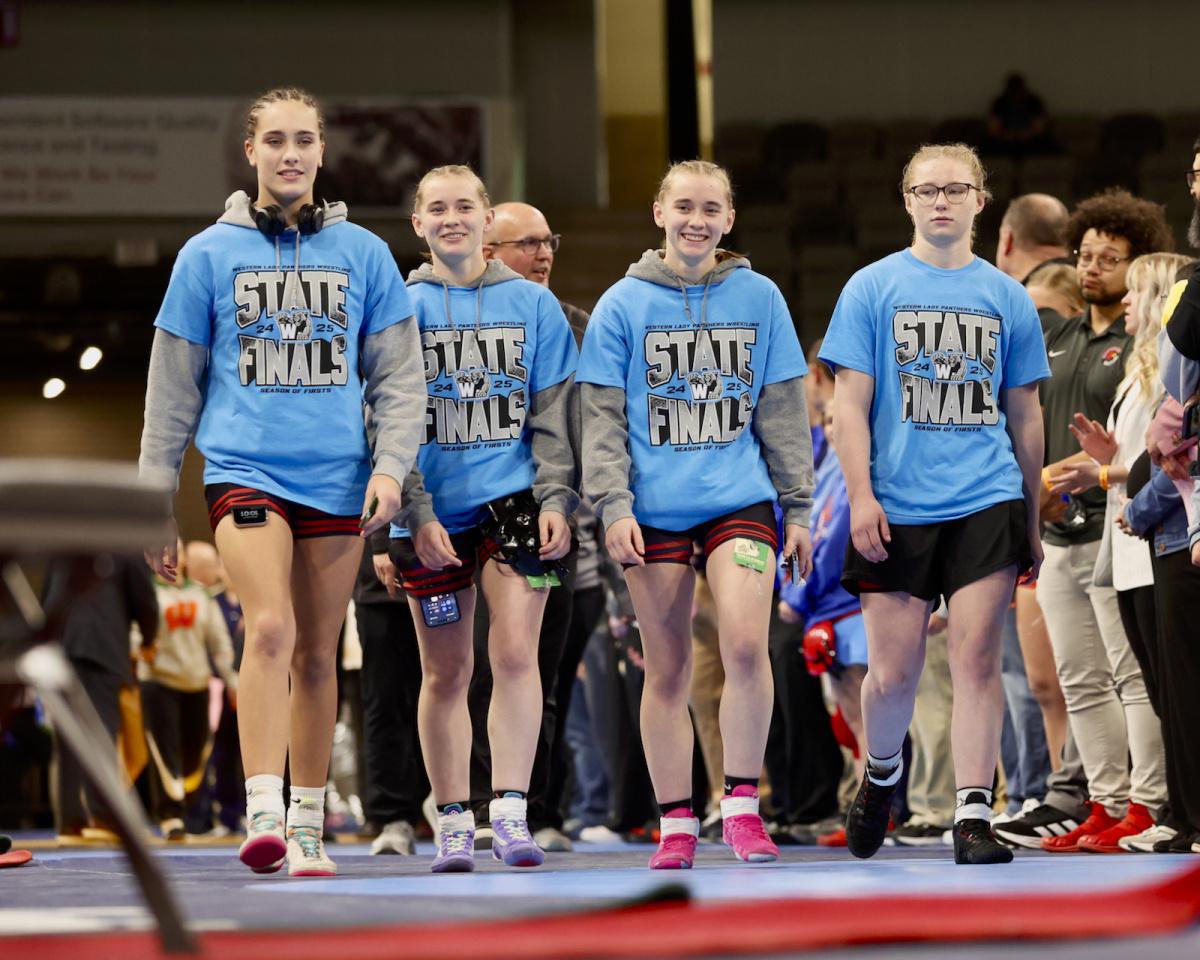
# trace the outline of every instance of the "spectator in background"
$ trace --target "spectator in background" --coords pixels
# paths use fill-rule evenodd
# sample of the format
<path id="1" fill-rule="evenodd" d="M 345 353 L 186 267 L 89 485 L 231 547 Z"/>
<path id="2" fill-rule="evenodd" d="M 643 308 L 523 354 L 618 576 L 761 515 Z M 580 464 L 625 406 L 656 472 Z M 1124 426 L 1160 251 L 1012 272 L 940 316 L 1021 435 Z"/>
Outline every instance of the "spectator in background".
<path id="1" fill-rule="evenodd" d="M 1042 99 L 1029 89 L 1023 76 L 1018 73 L 1010 73 L 1006 79 L 1002 93 L 991 104 L 987 123 L 990 152 L 1017 157 L 1030 154 L 1051 152 L 1055 145 L 1050 133 L 1050 123 Z"/>
<path id="2" fill-rule="evenodd" d="M 1036 589 L 1044 613 L 1073 736 L 1087 777 L 1090 811 L 1087 821 L 1059 836 L 1042 835 L 1041 848 L 1059 852 L 1077 851 L 1083 838 L 1101 834 L 1132 816 L 1128 827 L 1143 814 L 1130 808 L 1131 784 L 1129 765 L 1132 756 L 1132 794 L 1143 804 L 1157 806 L 1163 799 L 1161 734 L 1139 668 L 1122 625 L 1114 588 L 1094 584 L 1093 573 L 1100 549 L 1107 498 L 1099 489 L 1073 497 L 1063 517 L 1043 529 L 1046 559 Z M 1137 256 L 1174 246 L 1161 206 L 1134 197 L 1124 190 L 1110 190 L 1081 202 L 1072 216 L 1067 237 L 1078 255 L 1077 268 L 1087 310 L 1049 332 L 1046 341 L 1052 376 L 1042 387 L 1046 442 L 1045 486 L 1053 488 L 1068 458 L 1086 459 L 1070 429 L 1076 412 L 1096 422 L 1107 417 L 1124 374 L 1126 353 L 1132 345 L 1123 320 L 1128 264 Z M 1048 804 L 1026 814 L 1024 828 L 1061 826 L 1072 817 Z M 1001 832 L 1018 829 L 1016 820 Z"/>
<path id="3" fill-rule="evenodd" d="M 354 590 L 355 615 L 362 652 L 361 684 L 365 770 L 360 770 L 366 820 L 376 834 L 369 849 L 372 855 L 390 854 L 409 855 L 415 854 L 415 830 L 429 786 L 424 768 L 417 727 L 417 713 L 422 674 L 416 630 L 407 599 L 399 585 L 395 566 L 389 556 L 387 531 L 378 531 L 369 538 Z"/>
<path id="4" fill-rule="evenodd" d="M 1085 306 L 1075 266 L 1052 261 L 1040 267 L 1026 286 L 1028 292 L 1042 320 L 1044 329 L 1054 326 L 1066 318 L 1077 316 L 1084 311 Z"/>
<path id="5" fill-rule="evenodd" d="M 136 623 L 144 637 L 153 637 L 157 628 L 158 607 L 150 577 L 141 560 L 112 556 L 102 561 L 112 564 L 105 577 L 89 588 L 81 588 L 68 560 L 53 561 L 47 570 L 44 606 L 48 609 L 64 606 L 69 609 L 61 637 L 64 650 L 112 743 L 111 763 L 116 765 L 116 739 L 121 719 L 119 700 L 121 688 L 134 683 L 130 657 L 130 626 Z M 75 757 L 60 749 L 58 753 L 58 791 L 57 830 L 60 842 L 85 839 L 115 841 L 107 811 L 98 805 L 94 791 L 85 783 L 83 771 Z"/>
<path id="6" fill-rule="evenodd" d="M 215 829 L 218 835 L 241 832 L 244 828 L 246 802 L 235 705 L 231 698 L 222 695 L 218 726 L 214 733 L 210 765 L 212 773 L 211 800 L 215 801 L 218 825 Z M 233 587 L 228 581 L 218 553 L 210 543 L 197 540 L 186 545 L 186 562 L 191 578 L 205 588 L 221 610 L 233 647 L 233 670 L 240 671 L 244 640 L 244 622 L 240 602 Z M 202 810 L 205 823 L 211 820 L 211 809 Z"/>
<path id="7" fill-rule="evenodd" d="M 1050 195 L 1033 193 L 1020 196 L 1011 201 L 1001 221 L 995 266 L 1014 279 L 1028 286 L 1035 275 L 1042 269 L 1053 264 L 1075 266 L 1069 255 L 1066 238 L 1069 212 L 1060 199 Z"/>
<path id="8" fill-rule="evenodd" d="M 233 648 L 221 609 L 201 584 L 187 577 L 186 552 L 180 542 L 178 552 L 181 562 L 174 583 L 155 577 L 159 616 L 151 644 L 141 643 L 137 671 L 141 689 L 146 734 L 151 759 L 152 811 L 167 841 L 183 841 L 186 836 L 183 819 L 188 800 L 195 795 L 201 785 L 210 751 L 209 700 L 210 657 L 226 688 L 226 695 L 236 709 L 237 676 L 233 668 Z"/>

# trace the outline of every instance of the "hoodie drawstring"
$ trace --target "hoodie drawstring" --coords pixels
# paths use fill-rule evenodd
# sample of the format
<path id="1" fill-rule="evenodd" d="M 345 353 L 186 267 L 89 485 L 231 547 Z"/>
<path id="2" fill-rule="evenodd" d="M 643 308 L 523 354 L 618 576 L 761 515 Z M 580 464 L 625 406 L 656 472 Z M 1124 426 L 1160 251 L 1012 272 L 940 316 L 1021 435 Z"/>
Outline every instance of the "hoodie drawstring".
<path id="1" fill-rule="evenodd" d="M 717 270 L 712 270 L 706 277 L 702 296 L 699 329 L 702 330 L 706 327 L 707 301 L 709 290 Z M 685 312 L 689 323 L 695 324 L 688 295 L 688 286 L 682 278 L 676 277 L 683 297 Z"/>
<path id="2" fill-rule="evenodd" d="M 443 288 L 444 298 L 444 307 L 446 318 L 452 331 L 458 332 L 452 316 L 451 300 L 449 291 L 450 287 L 449 283 L 442 278 L 434 275 Z M 474 327 L 477 334 L 481 331 L 482 305 L 482 296 L 486 271 L 475 286 L 476 294 L 476 306 Z"/>

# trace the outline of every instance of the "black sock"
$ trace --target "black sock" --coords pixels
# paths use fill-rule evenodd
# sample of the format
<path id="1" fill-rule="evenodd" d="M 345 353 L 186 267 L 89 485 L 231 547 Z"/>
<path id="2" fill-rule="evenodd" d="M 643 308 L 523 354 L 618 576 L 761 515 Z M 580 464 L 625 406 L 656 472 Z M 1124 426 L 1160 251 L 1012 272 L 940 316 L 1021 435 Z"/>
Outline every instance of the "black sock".
<path id="1" fill-rule="evenodd" d="M 439 805 L 437 808 L 439 815 L 446 815 L 462 813 L 468 809 L 468 805 L 466 801 L 454 802 L 443 805 Z"/>
<path id="2" fill-rule="evenodd" d="M 661 816 L 667 817 L 672 814 L 676 814 L 681 810 L 685 810 L 688 817 L 694 816 L 690 798 L 686 798 L 681 800 L 658 804 Z"/>
<path id="3" fill-rule="evenodd" d="M 759 780 L 757 777 L 752 778 L 736 777 L 726 774 L 724 780 L 724 792 L 725 796 L 731 796 L 735 788 L 741 786 L 749 786 L 754 788 L 756 793 Z"/>
<path id="4" fill-rule="evenodd" d="M 523 800 L 527 798 L 526 793 L 521 791 L 511 790 L 496 790 L 493 795 L 495 799 L 515 798 Z"/>

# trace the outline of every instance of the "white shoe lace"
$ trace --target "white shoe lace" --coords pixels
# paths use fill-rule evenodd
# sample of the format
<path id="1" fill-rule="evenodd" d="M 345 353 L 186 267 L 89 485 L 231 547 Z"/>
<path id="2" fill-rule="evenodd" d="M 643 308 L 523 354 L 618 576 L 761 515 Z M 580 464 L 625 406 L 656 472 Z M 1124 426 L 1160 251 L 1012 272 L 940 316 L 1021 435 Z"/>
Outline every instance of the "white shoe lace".
<path id="1" fill-rule="evenodd" d="M 473 846 L 473 839 L 469 831 L 452 831 L 441 834 L 441 856 L 447 856 L 453 854 L 469 852 Z"/>
<path id="2" fill-rule="evenodd" d="M 502 817 L 499 822 L 504 831 L 505 842 L 532 842 L 532 838 L 525 820 L 513 817 Z"/>

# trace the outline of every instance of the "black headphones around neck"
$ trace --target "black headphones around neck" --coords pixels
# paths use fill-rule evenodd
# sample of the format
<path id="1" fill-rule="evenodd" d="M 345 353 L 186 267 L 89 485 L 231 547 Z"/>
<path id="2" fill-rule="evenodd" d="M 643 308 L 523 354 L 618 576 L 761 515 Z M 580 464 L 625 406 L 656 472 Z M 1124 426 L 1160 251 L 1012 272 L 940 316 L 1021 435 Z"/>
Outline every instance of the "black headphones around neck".
<path id="1" fill-rule="evenodd" d="M 284 221 L 282 208 L 274 203 L 260 209 L 252 204 L 251 208 L 257 229 L 267 238 L 276 238 L 290 228 Z M 323 228 L 324 206 L 317 204 L 304 204 L 297 213 L 295 228 L 305 237 L 317 233 Z"/>

